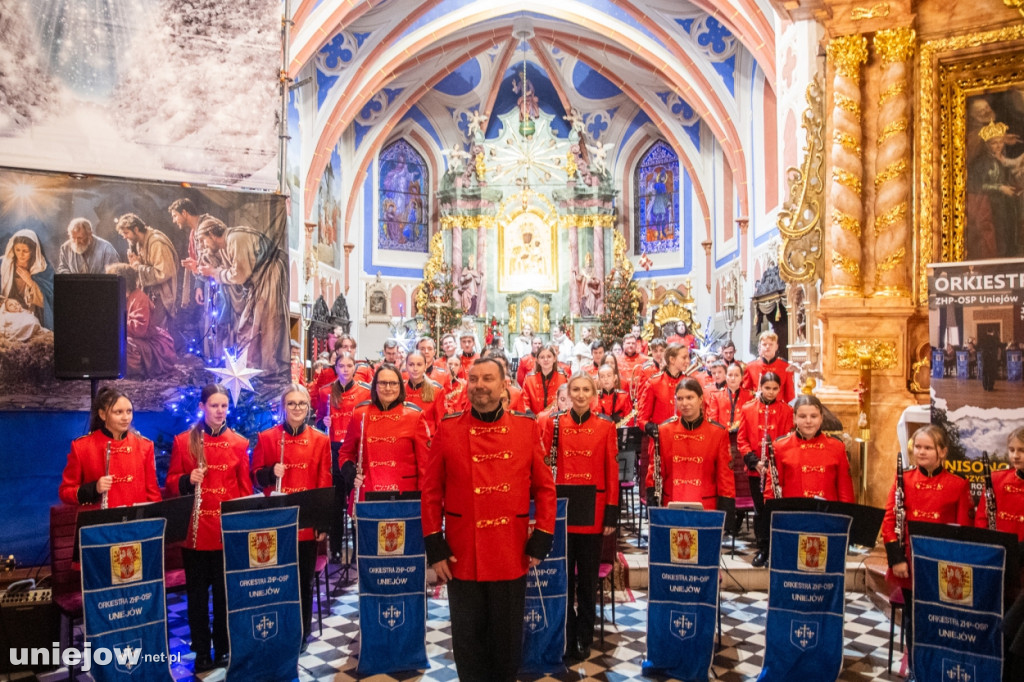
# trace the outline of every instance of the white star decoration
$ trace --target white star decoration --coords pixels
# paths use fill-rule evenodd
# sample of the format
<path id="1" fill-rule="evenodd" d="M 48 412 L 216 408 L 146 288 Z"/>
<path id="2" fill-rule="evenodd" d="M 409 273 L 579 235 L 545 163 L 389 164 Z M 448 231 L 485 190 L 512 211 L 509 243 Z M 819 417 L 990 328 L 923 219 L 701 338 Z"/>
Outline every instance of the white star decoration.
<path id="1" fill-rule="evenodd" d="M 225 365 L 224 369 L 214 368 L 208 370 L 217 375 L 225 387 L 231 393 L 233 404 L 237 406 L 240 392 L 244 389 L 254 391 L 250 378 L 260 374 L 263 370 L 247 368 L 247 348 L 237 356 L 233 356 L 226 350 L 224 351 Z"/>

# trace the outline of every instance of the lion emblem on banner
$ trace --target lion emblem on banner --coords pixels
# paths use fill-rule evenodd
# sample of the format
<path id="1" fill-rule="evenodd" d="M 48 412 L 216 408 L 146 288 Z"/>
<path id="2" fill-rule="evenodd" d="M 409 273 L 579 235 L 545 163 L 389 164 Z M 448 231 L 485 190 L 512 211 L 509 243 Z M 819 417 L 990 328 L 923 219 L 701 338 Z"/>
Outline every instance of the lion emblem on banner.
<path id="1" fill-rule="evenodd" d="M 828 550 L 828 537 L 823 535 L 800 534 L 798 538 L 798 559 L 797 566 L 798 570 L 810 572 L 824 572 L 827 564 Z"/>
<path id="2" fill-rule="evenodd" d="M 682 528 L 670 528 L 670 563 L 685 563 L 692 564 L 697 563 L 698 557 L 698 533 L 696 529 Z"/>
<path id="3" fill-rule="evenodd" d="M 378 523 L 378 555 L 400 555 L 404 554 L 406 533 L 406 525 L 404 521 L 382 521 Z"/>
<path id="4" fill-rule="evenodd" d="M 250 568 L 263 567 L 277 565 L 278 561 L 277 529 L 254 531 L 248 534 L 249 562 Z"/>
<path id="5" fill-rule="evenodd" d="M 110 548 L 112 584 L 116 585 L 140 581 L 142 580 L 142 554 L 141 543 L 136 542 L 119 545 L 115 545 Z"/>
<path id="6" fill-rule="evenodd" d="M 973 567 L 949 562 L 938 561 L 938 572 L 939 597 L 942 602 L 971 606 L 973 605 Z"/>

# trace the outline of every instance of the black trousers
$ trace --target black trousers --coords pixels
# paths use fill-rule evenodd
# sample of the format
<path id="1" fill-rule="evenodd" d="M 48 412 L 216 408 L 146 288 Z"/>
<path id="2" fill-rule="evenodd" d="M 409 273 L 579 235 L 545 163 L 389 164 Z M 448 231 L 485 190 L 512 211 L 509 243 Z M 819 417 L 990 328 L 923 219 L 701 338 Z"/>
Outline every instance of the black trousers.
<path id="1" fill-rule="evenodd" d="M 298 542 L 298 561 L 300 585 L 300 598 L 302 617 L 303 641 L 310 635 L 311 631 L 313 584 L 317 547 L 317 543 L 314 539 Z"/>
<path id="2" fill-rule="evenodd" d="M 908 664 L 908 670 L 913 672 L 913 658 L 911 645 L 913 630 L 913 590 L 909 588 L 902 588 L 902 592 L 904 599 L 904 603 L 902 620 L 903 634 L 905 641 L 905 647 Z"/>
<path id="3" fill-rule="evenodd" d="M 604 536 L 600 534 L 568 533 L 567 538 L 568 581 L 566 623 L 566 646 L 571 648 L 574 642 L 589 649 L 594 639 L 596 598 L 600 557 Z"/>
<path id="4" fill-rule="evenodd" d="M 201 656 L 210 655 L 211 639 L 211 625 L 209 613 L 209 604 L 211 588 L 213 603 L 212 642 L 216 657 L 229 654 L 229 641 L 227 628 L 226 591 L 223 554 L 222 550 L 198 550 L 182 548 L 183 565 L 186 578 L 187 614 L 191 637 L 191 649 Z"/>
<path id="5" fill-rule="evenodd" d="M 452 629 L 452 646 L 458 677 L 463 682 L 514 682 L 521 662 L 523 619 L 525 604 L 526 576 L 508 581 L 468 581 L 453 579 L 448 584 Z"/>
<path id="6" fill-rule="evenodd" d="M 761 480 L 760 476 L 748 476 L 748 480 L 755 511 L 754 528 L 755 537 L 758 550 L 762 552 L 767 553 L 769 549 L 770 539 L 770 526 L 768 517 L 765 511 L 765 505 L 763 492 L 761 488 Z"/>

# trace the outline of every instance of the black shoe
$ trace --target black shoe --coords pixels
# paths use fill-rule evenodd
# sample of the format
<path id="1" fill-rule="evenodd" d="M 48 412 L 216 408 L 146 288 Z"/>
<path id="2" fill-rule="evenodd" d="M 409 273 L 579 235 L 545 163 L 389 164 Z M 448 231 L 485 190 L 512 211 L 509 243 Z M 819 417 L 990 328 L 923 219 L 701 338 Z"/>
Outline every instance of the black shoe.
<path id="1" fill-rule="evenodd" d="M 762 551 L 758 551 L 752 561 L 752 566 L 757 568 L 764 567 L 768 561 L 768 554 Z"/>
<path id="2" fill-rule="evenodd" d="M 208 672 L 212 670 L 216 667 L 213 660 L 208 654 L 206 655 L 197 654 L 194 664 L 194 673 L 198 674 Z"/>
<path id="3" fill-rule="evenodd" d="M 564 656 L 565 660 L 578 662 L 584 660 L 582 653 L 579 647 L 576 643 L 569 643 L 566 648 L 566 652 Z"/>
<path id="4" fill-rule="evenodd" d="M 217 654 L 213 660 L 213 668 L 224 668 L 228 666 L 229 660 L 229 655 L 225 653 L 226 654 Z"/>
<path id="5" fill-rule="evenodd" d="M 585 661 L 589 658 L 591 650 L 590 645 L 581 644 L 578 649 L 579 657 L 579 661 Z"/>

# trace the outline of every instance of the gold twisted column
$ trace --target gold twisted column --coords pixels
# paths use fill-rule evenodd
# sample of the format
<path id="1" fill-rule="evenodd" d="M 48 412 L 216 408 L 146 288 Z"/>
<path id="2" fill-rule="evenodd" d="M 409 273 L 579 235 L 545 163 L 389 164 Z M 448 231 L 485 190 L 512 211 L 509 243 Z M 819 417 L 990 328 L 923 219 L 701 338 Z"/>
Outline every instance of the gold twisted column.
<path id="1" fill-rule="evenodd" d="M 834 65 L 831 156 L 832 172 L 829 181 L 829 199 L 831 207 L 827 272 L 825 295 L 861 296 L 861 233 L 863 221 L 862 182 L 863 175 L 860 76 L 861 65 L 867 60 L 867 39 L 860 35 L 848 35 L 831 40 L 827 50 L 829 63 Z"/>
<path id="2" fill-rule="evenodd" d="M 909 209 L 911 192 L 910 101 L 908 90 L 908 75 L 917 34 L 909 27 L 879 30 L 874 36 L 874 45 L 882 63 L 879 100 L 874 212 L 875 296 L 909 296 L 908 277 L 908 258 L 911 217 Z"/>

